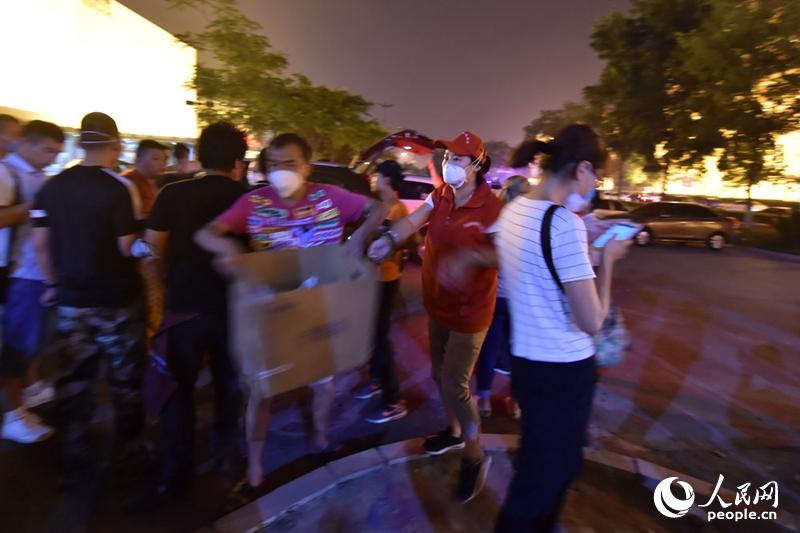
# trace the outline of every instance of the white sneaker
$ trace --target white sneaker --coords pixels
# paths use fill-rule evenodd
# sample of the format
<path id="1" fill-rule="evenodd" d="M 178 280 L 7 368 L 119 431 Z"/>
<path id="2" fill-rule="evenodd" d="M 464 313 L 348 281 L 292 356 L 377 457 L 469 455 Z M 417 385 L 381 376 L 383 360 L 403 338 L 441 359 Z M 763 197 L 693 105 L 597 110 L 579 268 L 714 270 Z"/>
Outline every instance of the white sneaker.
<path id="1" fill-rule="evenodd" d="M 30 415 L 24 408 L 19 408 L 15 410 L 4 413 L 2 429 L 0 432 L 0 438 L 6 439 L 23 444 L 33 443 L 42 441 L 53 435 L 54 429 L 43 424 Z"/>
<path id="2" fill-rule="evenodd" d="M 53 387 L 49 385 L 44 381 L 40 380 L 22 390 L 23 404 L 27 409 L 31 409 L 43 404 L 53 401 L 55 397 L 55 391 Z"/>

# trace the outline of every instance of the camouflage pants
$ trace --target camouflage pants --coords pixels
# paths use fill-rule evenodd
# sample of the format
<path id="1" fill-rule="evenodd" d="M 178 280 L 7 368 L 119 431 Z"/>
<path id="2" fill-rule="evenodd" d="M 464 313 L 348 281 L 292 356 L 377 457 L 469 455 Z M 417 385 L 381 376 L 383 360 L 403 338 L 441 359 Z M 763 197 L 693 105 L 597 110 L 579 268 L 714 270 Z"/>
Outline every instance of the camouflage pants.
<path id="1" fill-rule="evenodd" d="M 116 433 L 121 444 L 142 434 L 144 424 L 144 411 L 140 389 L 146 358 L 145 321 L 143 306 L 137 305 L 127 308 L 91 308 L 59 307 L 56 328 L 60 346 L 56 384 L 57 396 L 58 428 L 66 456 L 86 457 L 89 453 L 88 432 L 94 409 L 95 383 L 104 365 L 112 396 Z"/>

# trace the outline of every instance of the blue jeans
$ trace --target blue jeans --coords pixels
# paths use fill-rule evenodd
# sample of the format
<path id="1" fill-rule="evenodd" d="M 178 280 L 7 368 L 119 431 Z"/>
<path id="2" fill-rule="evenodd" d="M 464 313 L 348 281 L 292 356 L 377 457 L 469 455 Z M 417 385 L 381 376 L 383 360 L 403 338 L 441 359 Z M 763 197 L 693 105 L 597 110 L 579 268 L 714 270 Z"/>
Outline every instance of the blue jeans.
<path id="1" fill-rule="evenodd" d="M 510 371 L 511 365 L 510 343 L 511 327 L 510 317 L 507 299 L 503 298 L 497 298 L 493 318 L 482 347 L 477 364 L 477 385 L 478 391 L 491 391 L 494 375 L 494 368 Z"/>
<path id="2" fill-rule="evenodd" d="M 3 332 L 3 343 L 0 355 L 0 375 L 7 377 L 23 377 L 31 363 L 39 354 L 47 339 L 54 316 L 53 310 L 42 306 L 39 301 L 46 288 L 42 281 L 14 278 L 10 278 L 2 322 Z"/>

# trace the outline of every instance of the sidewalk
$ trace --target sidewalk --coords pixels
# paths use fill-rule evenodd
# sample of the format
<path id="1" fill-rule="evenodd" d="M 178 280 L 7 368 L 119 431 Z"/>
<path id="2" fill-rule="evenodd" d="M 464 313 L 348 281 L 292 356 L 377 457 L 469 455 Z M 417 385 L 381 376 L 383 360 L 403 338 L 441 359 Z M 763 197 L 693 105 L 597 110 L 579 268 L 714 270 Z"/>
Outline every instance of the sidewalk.
<path id="1" fill-rule="evenodd" d="M 357 533 L 411 533 L 492 532 L 495 519 L 513 473 L 512 464 L 516 437 L 501 435 L 484 435 L 484 445 L 493 461 L 484 491 L 469 504 L 460 504 L 453 495 L 460 458 L 458 452 L 439 457 L 418 456 L 422 438 L 366 451 L 334 462 L 294 481 L 217 521 L 202 533 L 239 533 L 247 531 L 266 531 L 272 533 L 338 532 Z M 562 531 L 571 533 L 588 531 L 700 531 L 709 533 L 757 530 L 764 533 L 792 531 L 799 525 L 794 516 L 781 511 L 778 523 L 770 521 L 752 521 L 738 524 L 730 521 L 708 522 L 704 512 L 697 511 L 677 519 L 666 518 L 656 512 L 653 502 L 653 488 L 663 476 L 675 475 L 692 482 L 697 496 L 709 497 L 713 488 L 679 473 L 665 471 L 654 465 L 599 450 L 587 450 L 587 458 L 579 482 L 570 490 L 561 519 Z"/>

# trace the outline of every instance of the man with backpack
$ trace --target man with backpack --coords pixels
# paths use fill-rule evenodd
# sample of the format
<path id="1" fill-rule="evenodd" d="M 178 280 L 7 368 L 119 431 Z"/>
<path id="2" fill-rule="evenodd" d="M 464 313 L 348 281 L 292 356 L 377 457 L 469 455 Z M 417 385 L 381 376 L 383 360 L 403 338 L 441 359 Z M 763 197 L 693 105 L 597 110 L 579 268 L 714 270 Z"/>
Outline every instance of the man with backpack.
<path id="1" fill-rule="evenodd" d="M 27 409 L 53 399 L 54 393 L 52 388 L 35 379 L 36 360 L 45 344 L 49 311 L 40 301 L 46 289 L 43 274 L 37 264 L 31 237 L 32 227 L 28 215 L 34 197 L 45 181 L 44 169 L 55 161 L 63 146 L 64 134 L 56 124 L 35 120 L 24 126 L 21 140 L 15 152 L 8 155 L 0 163 L 0 222 L 0 252 L 7 268 L 3 278 L 5 306 L 2 323 L 3 346 L 0 355 L 0 374 L 7 403 L 2 422 L 0 437 L 20 443 L 31 443 L 47 439 L 54 431 Z M 30 385 L 23 389 L 27 376 Z"/>

